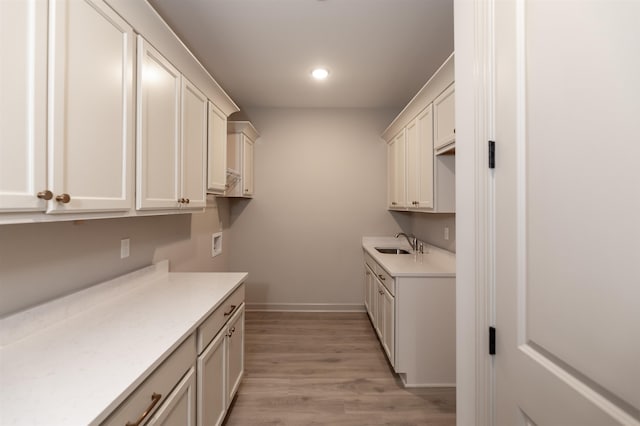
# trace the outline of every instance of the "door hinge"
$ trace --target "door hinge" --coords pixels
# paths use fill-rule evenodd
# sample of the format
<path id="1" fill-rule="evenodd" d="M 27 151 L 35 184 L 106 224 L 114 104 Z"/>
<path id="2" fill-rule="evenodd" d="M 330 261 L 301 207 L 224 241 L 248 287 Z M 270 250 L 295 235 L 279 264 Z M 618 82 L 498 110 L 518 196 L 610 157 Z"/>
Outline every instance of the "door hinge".
<path id="1" fill-rule="evenodd" d="M 488 141 L 488 165 L 490 169 L 495 169 L 495 142 L 493 141 Z"/>
<path id="2" fill-rule="evenodd" d="M 495 355 L 496 334 L 496 330 L 495 327 L 490 326 L 492 327 L 489 327 L 489 354 L 491 355 Z"/>

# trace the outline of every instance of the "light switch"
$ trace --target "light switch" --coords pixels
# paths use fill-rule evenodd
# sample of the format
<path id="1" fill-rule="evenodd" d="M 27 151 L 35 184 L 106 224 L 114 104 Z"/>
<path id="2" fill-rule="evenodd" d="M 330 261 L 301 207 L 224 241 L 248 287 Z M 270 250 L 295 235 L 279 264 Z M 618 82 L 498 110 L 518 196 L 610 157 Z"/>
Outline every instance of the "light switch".
<path id="1" fill-rule="evenodd" d="M 131 239 L 127 238 L 125 239 L 121 239 L 121 251 L 120 255 L 121 259 L 123 259 L 129 257 L 130 253 L 130 240 Z"/>

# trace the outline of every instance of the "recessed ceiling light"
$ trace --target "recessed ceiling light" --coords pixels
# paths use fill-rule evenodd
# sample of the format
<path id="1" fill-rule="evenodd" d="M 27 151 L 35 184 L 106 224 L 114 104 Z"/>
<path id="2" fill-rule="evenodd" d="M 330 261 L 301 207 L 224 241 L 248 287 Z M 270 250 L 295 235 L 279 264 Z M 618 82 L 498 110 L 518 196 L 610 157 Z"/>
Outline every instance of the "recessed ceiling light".
<path id="1" fill-rule="evenodd" d="M 315 68 L 311 73 L 312 76 L 317 80 L 323 80 L 327 78 L 329 74 L 328 70 L 324 68 Z"/>

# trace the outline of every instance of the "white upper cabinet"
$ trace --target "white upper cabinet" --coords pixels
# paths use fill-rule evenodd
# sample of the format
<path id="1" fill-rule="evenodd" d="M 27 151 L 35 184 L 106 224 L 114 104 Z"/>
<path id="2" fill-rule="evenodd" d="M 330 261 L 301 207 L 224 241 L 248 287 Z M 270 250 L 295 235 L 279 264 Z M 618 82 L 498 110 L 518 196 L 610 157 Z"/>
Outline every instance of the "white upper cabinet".
<path id="1" fill-rule="evenodd" d="M 0 48 L 4 59 L 0 61 L 0 211 L 45 211 L 47 202 L 37 194 L 42 191 L 41 197 L 48 197 L 46 177 L 46 97 L 46 58 L 47 4 L 45 0 L 0 0 Z"/>
<path id="2" fill-rule="evenodd" d="M 138 46 L 137 150 L 137 209 L 161 209 L 202 208 L 206 205 L 205 190 L 207 128 L 207 98 L 155 49 L 139 35 Z"/>
<path id="3" fill-rule="evenodd" d="M 183 207 L 194 208 L 204 208 L 206 204 L 206 198 L 207 144 L 207 123 L 208 101 L 203 93 L 183 76 L 182 81 L 182 116 L 181 171 L 181 198 Z"/>
<path id="4" fill-rule="evenodd" d="M 227 166 L 230 172 L 230 179 L 227 183 L 227 188 L 224 195 L 228 197 L 252 197 L 254 194 L 254 145 L 259 135 L 251 123 L 247 121 L 232 121 L 228 123 L 227 152 Z"/>
<path id="5" fill-rule="evenodd" d="M 407 127 L 406 133 L 407 153 L 407 175 L 408 207 L 411 209 L 428 209 L 433 208 L 434 203 L 433 148 L 433 118 L 432 107 L 430 104 L 426 109 L 419 114 Z"/>
<path id="6" fill-rule="evenodd" d="M 452 84 L 437 97 L 433 102 L 435 121 L 434 130 L 435 138 L 434 148 L 437 150 L 455 142 L 455 95 L 454 84 Z"/>
<path id="7" fill-rule="evenodd" d="M 396 135 L 389 144 L 388 149 L 389 160 L 388 165 L 388 180 L 389 178 L 388 186 L 389 192 L 388 196 L 390 209 L 402 209 L 406 208 L 407 191 L 406 164 L 406 133 L 404 129 Z"/>
<path id="8" fill-rule="evenodd" d="M 227 157 L 227 118 L 225 114 L 210 101 L 208 104 L 208 158 L 207 181 L 207 191 L 211 193 L 220 194 L 224 193 L 226 181 Z"/>
<path id="9" fill-rule="evenodd" d="M 49 47 L 49 133 L 48 182 L 54 198 L 47 206 L 48 213 L 129 210 L 133 205 L 133 88 L 134 35 L 132 28 L 117 14 L 101 2 L 86 0 L 56 0 L 50 2 Z"/>
<path id="10" fill-rule="evenodd" d="M 2 60 L 2 92 L 0 154 L 0 210 L 17 212 L 42 211 L 49 213 L 127 211 L 133 207 L 133 30 L 117 14 L 101 2 L 60 0 L 46 1 L 0 1 L 2 56 L 11 60 Z M 47 55 L 47 28 L 48 32 L 48 60 Z"/>

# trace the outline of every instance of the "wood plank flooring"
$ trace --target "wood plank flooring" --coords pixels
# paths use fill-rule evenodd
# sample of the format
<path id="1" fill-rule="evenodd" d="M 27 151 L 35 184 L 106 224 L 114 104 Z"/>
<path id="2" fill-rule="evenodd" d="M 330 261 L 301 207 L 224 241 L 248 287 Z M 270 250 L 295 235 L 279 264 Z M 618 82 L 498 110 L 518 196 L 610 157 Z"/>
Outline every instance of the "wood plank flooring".
<path id="1" fill-rule="evenodd" d="M 404 389 L 387 361 L 366 313 L 317 313 L 247 312 L 245 330 L 245 375 L 232 408 L 225 422 L 225 426 L 248 425 L 326 425 L 365 426 L 455 425 L 455 388 Z"/>

